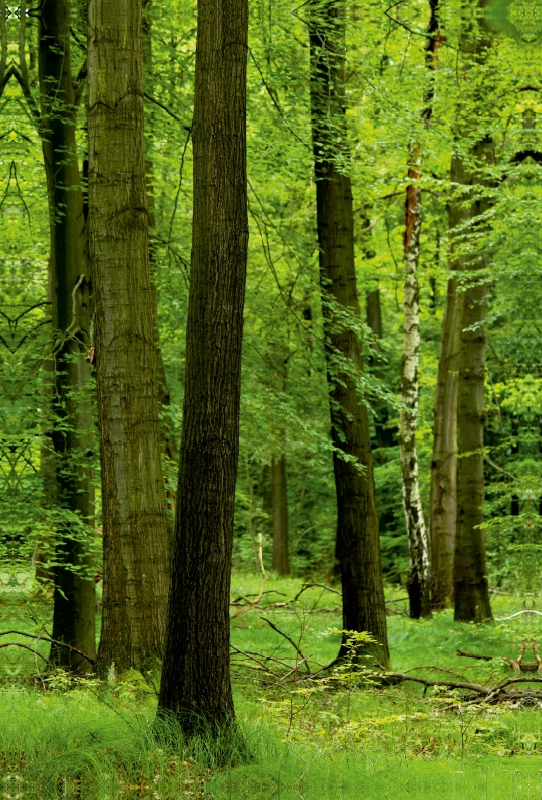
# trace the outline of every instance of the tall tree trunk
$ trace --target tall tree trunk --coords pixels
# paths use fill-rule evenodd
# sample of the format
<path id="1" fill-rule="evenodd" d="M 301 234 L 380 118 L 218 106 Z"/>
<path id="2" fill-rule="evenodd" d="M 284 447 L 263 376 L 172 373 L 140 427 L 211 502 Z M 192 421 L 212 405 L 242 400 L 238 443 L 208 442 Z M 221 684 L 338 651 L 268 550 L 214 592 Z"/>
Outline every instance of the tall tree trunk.
<path id="1" fill-rule="evenodd" d="M 455 608 L 454 619 L 460 621 L 479 621 L 492 618 L 485 561 L 484 534 L 480 527 L 484 520 L 484 423 L 485 419 L 484 402 L 485 358 L 487 337 L 486 322 L 489 294 L 489 285 L 486 281 L 470 285 L 464 292 L 460 328 L 457 415 L 458 448 L 456 536 L 453 575 Z M 471 220 L 475 220 L 488 209 L 488 202 L 483 198 L 473 201 Z M 486 151 L 493 145 L 485 140 L 474 148 L 478 151 L 478 163 L 487 157 Z M 487 260 L 480 263 L 474 256 L 464 265 L 471 270 L 487 268 Z"/>
<path id="2" fill-rule="evenodd" d="M 434 609 L 442 609 L 453 594 L 453 566 L 455 542 L 457 498 L 457 402 L 459 345 L 463 294 L 458 292 L 458 282 L 454 276 L 448 280 L 445 308 L 442 327 L 438 370 L 434 401 L 430 507 L 430 534 L 432 567 L 431 574 L 431 602 Z M 464 217 L 460 202 L 452 196 L 449 206 L 448 223 L 451 237 L 450 250 L 451 269 L 458 270 L 462 265 L 461 259 L 454 256 L 453 234 Z M 451 166 L 451 186 L 457 185 L 461 179 L 461 165 L 454 156 Z"/>
<path id="3" fill-rule="evenodd" d="M 338 512 L 337 545 L 343 593 L 343 630 L 368 631 L 379 643 L 371 648 L 376 659 L 383 665 L 389 664 L 389 658 L 378 526 L 368 414 L 366 407 L 358 394 L 354 374 L 363 368 L 360 343 L 353 325 L 348 324 L 348 317 L 359 318 L 360 311 L 357 291 L 353 239 L 353 215 L 351 181 L 343 171 L 349 160 L 346 135 L 344 70 L 345 6 L 335 0 L 311 0 L 309 7 L 309 26 L 311 61 L 310 83 L 316 184 L 320 278 L 323 308 L 333 445 L 335 449 L 333 458 Z"/>
<path id="4" fill-rule="evenodd" d="M 52 437 L 55 456 L 57 500 L 62 508 L 74 513 L 80 522 L 67 520 L 59 530 L 53 574 L 55 587 L 52 638 L 73 646 L 95 659 L 95 582 L 89 547 L 94 536 L 94 503 L 91 468 L 89 464 L 92 418 L 90 400 L 84 393 L 89 391 L 90 366 L 85 362 L 89 346 L 90 324 L 89 272 L 83 202 L 76 148 L 76 115 L 70 53 L 70 6 L 68 0 L 45 0 L 39 16 L 39 68 L 43 149 L 49 201 L 51 249 L 50 254 L 50 279 L 54 338 L 53 351 L 54 390 L 53 409 L 54 420 Z M 51 662 L 80 670 L 91 669 L 90 663 L 66 647 L 52 645 Z"/>
<path id="5" fill-rule="evenodd" d="M 457 136 L 463 141 L 468 137 L 472 143 L 468 153 L 461 155 L 457 168 L 459 201 L 468 214 L 469 230 L 461 236 L 470 243 L 468 254 L 464 256 L 462 266 L 468 280 L 463 296 L 460 329 L 457 416 L 458 459 L 457 480 L 457 511 L 453 577 L 455 610 L 454 619 L 458 621 L 479 621 L 492 618 L 485 561 L 484 533 L 480 526 L 484 520 L 484 401 L 485 359 L 487 336 L 486 324 L 489 296 L 489 285 L 487 281 L 488 257 L 483 251 L 484 233 L 488 231 L 487 213 L 490 207 L 488 192 L 488 171 L 494 162 L 494 149 L 489 122 L 494 95 L 488 63 L 492 42 L 484 20 L 485 0 L 480 0 L 476 6 L 463 8 L 464 18 L 462 35 L 463 59 L 462 71 L 465 88 L 456 115 Z"/>
<path id="6" fill-rule="evenodd" d="M 101 448 L 104 551 L 103 620 L 97 667 L 102 675 L 113 663 L 120 672 L 163 654 L 169 574 L 168 541 L 165 495 L 161 471 L 157 394 L 154 301 L 150 277 L 143 121 L 143 83 L 142 0 L 90 0 L 88 55 L 89 111 L 89 234 L 96 319 L 96 371 Z"/>
<path id="7" fill-rule="evenodd" d="M 273 547 L 272 568 L 280 575 L 286 575 L 290 574 L 289 551 L 287 486 L 286 459 L 284 454 L 272 457 L 271 472 L 272 512 L 273 538 Z"/>
<path id="8" fill-rule="evenodd" d="M 417 618 L 430 615 L 430 596 L 429 547 L 419 488 L 418 463 L 416 437 L 419 403 L 419 387 L 418 374 L 420 337 L 418 268 L 422 219 L 422 200 L 419 184 L 422 155 L 419 144 L 413 142 L 409 149 L 409 167 L 408 176 L 411 181 L 406 190 L 404 247 L 404 341 L 401 376 L 403 409 L 400 420 L 400 446 L 403 498 L 409 547 L 409 574 L 407 583 L 411 618 Z M 426 62 L 431 78 L 428 90 L 424 96 L 424 106 L 422 112 L 422 122 L 425 127 L 429 127 L 432 111 L 434 91 L 432 76 L 436 67 L 440 38 L 438 28 L 438 0 L 430 0 L 430 16 L 427 33 Z"/>
<path id="9" fill-rule="evenodd" d="M 430 614 L 430 588 L 428 543 L 419 487 L 416 436 L 419 402 L 419 390 L 418 373 L 420 340 L 419 323 L 419 294 L 417 272 L 420 245 L 421 213 L 420 189 L 415 183 L 407 188 L 404 269 L 404 340 L 401 376 L 402 380 L 402 401 L 404 405 L 400 419 L 400 447 L 403 499 L 409 548 L 409 572 L 407 586 L 409 597 L 410 617 L 416 619 Z M 421 176 L 416 168 L 410 168 L 409 177 L 416 180 Z"/>
<path id="10" fill-rule="evenodd" d="M 246 170 L 246 70 L 248 27 L 248 5 L 246 0 L 199 0 L 197 33 L 193 130 L 194 184 L 192 254 L 186 348 L 185 385 L 172 582 L 167 638 L 158 708 L 174 714 L 189 736 L 205 728 L 216 734 L 234 719 L 229 663 L 229 603 L 235 488 L 238 456 L 242 332 L 248 236 Z"/>

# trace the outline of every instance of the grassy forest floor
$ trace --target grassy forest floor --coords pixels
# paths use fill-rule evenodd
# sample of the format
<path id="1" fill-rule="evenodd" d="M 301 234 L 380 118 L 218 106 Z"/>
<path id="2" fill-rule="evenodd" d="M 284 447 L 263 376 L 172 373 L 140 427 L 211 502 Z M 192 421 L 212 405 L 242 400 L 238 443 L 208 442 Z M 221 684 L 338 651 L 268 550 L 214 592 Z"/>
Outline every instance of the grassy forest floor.
<path id="1" fill-rule="evenodd" d="M 198 750 L 185 747 L 172 726 L 153 727 L 158 675 L 132 672 L 122 676 L 111 674 L 106 686 L 91 678 L 74 683 L 60 672 L 36 680 L 40 659 L 24 649 L 2 649 L 4 675 L 11 675 L 0 693 L 0 751 L 3 798 L 127 798 L 243 800 L 370 800 L 422 800 L 477 800 L 540 796 L 542 787 L 542 712 L 537 705 L 465 703 L 458 692 L 445 692 L 410 683 L 381 689 L 346 671 L 310 677 L 335 657 L 340 639 L 340 597 L 318 586 L 305 590 L 296 602 L 290 602 L 302 589 L 302 581 L 269 578 L 256 608 L 252 606 L 262 587 L 258 576 L 234 575 L 232 583 L 232 664 L 237 714 L 250 758 L 234 758 L 232 767 L 217 766 L 217 748 L 200 744 Z M 429 620 L 415 623 L 399 612 L 405 607 L 404 590 L 388 589 L 387 601 L 392 612 L 388 618 L 393 670 L 455 680 L 443 670 L 489 685 L 512 674 L 500 657 L 516 658 L 522 638 L 538 634 L 542 617 L 522 615 L 501 621 L 525 606 L 532 607 L 534 598 L 493 595 L 494 624 L 470 625 L 454 624 L 450 610 L 435 615 Z M 25 615 L 46 617 L 49 608 L 40 601 L 19 599 L 18 626 Z M 493 661 L 477 661 L 456 655 L 457 649 L 496 656 Z"/>

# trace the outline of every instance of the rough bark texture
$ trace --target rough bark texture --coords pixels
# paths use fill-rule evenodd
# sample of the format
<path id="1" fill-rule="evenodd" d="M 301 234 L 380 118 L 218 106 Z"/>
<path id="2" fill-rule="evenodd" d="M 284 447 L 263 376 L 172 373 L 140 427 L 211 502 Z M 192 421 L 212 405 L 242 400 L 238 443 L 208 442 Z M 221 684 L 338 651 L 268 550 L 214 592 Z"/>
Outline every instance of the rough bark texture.
<path id="1" fill-rule="evenodd" d="M 414 183 L 407 188 L 404 253 L 404 339 L 401 377 L 402 383 L 402 401 L 404 405 L 400 418 L 400 450 L 403 499 L 409 548 L 409 573 L 407 585 L 411 619 L 430 615 L 430 586 L 428 542 L 419 488 L 416 436 L 419 401 L 419 385 L 418 376 L 420 337 L 419 324 L 419 291 L 417 273 L 420 247 L 421 211 L 420 188 Z M 415 181 L 421 176 L 416 167 L 410 167 L 408 177 Z M 410 153 L 414 161 L 420 158 L 416 150 Z"/>
<path id="2" fill-rule="evenodd" d="M 434 400 L 433 443 L 431 470 L 430 521 L 430 533 L 432 568 L 431 573 L 431 602 L 434 609 L 442 609 L 453 594 L 453 566 L 455 542 L 457 497 L 457 401 L 459 344 L 463 294 L 458 292 L 457 279 L 451 277 L 448 281 L 445 307 L 442 327 L 437 381 Z M 461 269 L 462 261 L 454 256 L 453 232 L 464 218 L 459 202 L 452 197 L 449 207 L 448 223 L 452 238 L 451 248 L 450 267 L 455 270 Z M 461 165 L 454 156 L 451 167 L 451 181 L 454 186 L 461 180 Z"/>
<path id="3" fill-rule="evenodd" d="M 346 137 L 344 77 L 344 6 L 334 0 L 313 0 L 309 5 L 309 27 L 311 58 L 311 104 L 316 183 L 320 278 L 323 307 L 333 443 L 337 451 L 334 455 L 334 469 L 338 511 L 337 552 L 340 565 L 343 596 L 343 626 L 344 630 L 369 631 L 379 644 L 372 649 L 379 663 L 387 665 L 389 660 L 378 526 L 368 414 L 357 392 L 354 374 L 362 368 L 361 345 L 350 319 L 359 318 L 360 311 L 356 282 L 353 237 L 353 213 L 351 180 L 344 172 L 348 165 L 349 157 Z"/>
<path id="4" fill-rule="evenodd" d="M 289 554 L 288 513 L 286 459 L 284 455 L 273 456 L 271 467 L 272 516 L 273 532 L 273 549 L 272 568 L 280 575 L 286 575 L 290 573 Z"/>
<path id="5" fill-rule="evenodd" d="M 104 546 L 103 622 L 98 658 L 98 671 L 103 674 L 113 662 L 119 671 L 138 666 L 147 658 L 161 657 L 164 645 L 169 572 L 166 504 L 161 469 L 157 395 L 154 305 L 149 266 L 148 227 L 143 127 L 142 20 L 141 0 L 90 0 L 89 8 L 88 67 L 89 97 L 89 234 L 96 319 L 96 370 L 101 451 Z"/>
<path id="6" fill-rule="evenodd" d="M 234 715 L 229 666 L 229 600 L 235 488 L 238 455 L 241 355 L 248 232 L 246 180 L 246 69 L 248 26 L 247 0 L 199 0 L 196 57 L 194 118 L 193 122 L 194 190 L 192 255 L 187 331 L 185 384 L 172 585 L 170 597 L 168 631 L 159 700 L 159 711 L 174 713 L 188 736 L 206 726 L 215 733 L 232 721 Z"/>
<path id="7" fill-rule="evenodd" d="M 75 132 L 76 114 L 70 55 L 70 4 L 65 0 L 44 0 L 39 17 L 39 61 L 41 128 L 50 213 L 50 293 L 52 304 L 53 348 L 51 374 L 53 422 L 52 441 L 55 457 L 45 460 L 55 471 L 54 479 L 56 500 L 62 508 L 78 517 L 80 522 L 67 520 L 57 531 L 56 560 L 59 564 L 51 570 L 55 587 L 52 638 L 77 647 L 91 658 L 95 658 L 95 587 L 92 562 L 88 551 L 94 535 L 94 503 L 90 457 L 92 419 L 88 384 L 90 368 L 86 361 L 89 345 L 90 323 L 89 271 L 82 191 L 77 159 Z M 92 669 L 91 664 L 66 648 L 53 645 L 50 658 L 53 663 L 82 670 Z"/>

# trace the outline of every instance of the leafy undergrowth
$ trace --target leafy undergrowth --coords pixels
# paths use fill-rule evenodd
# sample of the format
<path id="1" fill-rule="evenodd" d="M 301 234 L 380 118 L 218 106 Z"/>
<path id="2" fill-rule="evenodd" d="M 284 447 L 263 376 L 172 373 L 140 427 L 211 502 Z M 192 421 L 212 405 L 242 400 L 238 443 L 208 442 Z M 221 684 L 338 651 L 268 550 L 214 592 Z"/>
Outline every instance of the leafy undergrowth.
<path id="1" fill-rule="evenodd" d="M 542 793 L 542 714 L 535 697 L 531 703 L 511 699 L 497 706 L 465 701 L 463 693 L 407 684 L 382 689 L 348 668 L 312 677 L 335 657 L 340 639 L 339 596 L 320 587 L 311 587 L 294 603 L 290 602 L 302 588 L 301 581 L 269 579 L 256 608 L 251 605 L 262 590 L 257 577 L 235 576 L 232 589 L 232 631 L 235 703 L 245 748 L 238 750 L 229 742 L 229 766 L 223 767 L 225 747 L 203 742 L 188 745 L 172 723 L 155 724 L 156 674 L 144 678 L 134 671 L 119 678 L 112 672 L 106 684 L 90 679 L 74 682 L 59 672 L 29 689 L 29 681 L 5 687 L 0 693 L 1 796 L 8 798 L 83 798 L 89 800 L 124 798 L 243 800 L 373 800 L 431 800 L 534 797 Z M 524 615 L 487 625 L 458 625 L 447 610 L 427 621 L 415 622 L 396 614 L 388 618 L 393 667 L 396 671 L 454 679 L 445 669 L 489 686 L 512 674 L 500 657 L 516 658 L 522 637 L 537 635 L 540 616 Z M 523 598 L 499 596 L 493 602 L 495 618 L 507 617 L 525 603 Z M 496 656 L 492 662 L 476 661 L 455 655 L 457 649 Z M 392 608 L 401 609 L 400 592 L 389 590 L 388 599 Z"/>

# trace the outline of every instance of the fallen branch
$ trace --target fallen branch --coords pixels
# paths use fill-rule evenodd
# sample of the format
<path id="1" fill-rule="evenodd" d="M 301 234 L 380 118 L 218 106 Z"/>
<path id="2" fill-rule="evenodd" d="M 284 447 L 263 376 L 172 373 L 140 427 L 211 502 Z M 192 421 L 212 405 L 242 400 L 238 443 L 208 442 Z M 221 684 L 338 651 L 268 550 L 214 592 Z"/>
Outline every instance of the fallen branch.
<path id="1" fill-rule="evenodd" d="M 62 641 L 41 635 L 31 634 L 30 633 L 12 629 L 13 630 L 0 631 L 0 636 L 11 635 L 19 635 L 34 639 L 39 641 L 43 641 L 67 648 L 71 651 L 75 652 L 80 655 L 91 664 L 94 665 L 96 661 L 77 648 Z M 15 642 L 10 644 L 16 644 Z M 0 646 L 6 646 L 5 644 Z"/>
<path id="2" fill-rule="evenodd" d="M 13 642 L 4 643 L 0 644 L 0 649 L 14 646 L 26 649 L 43 659 L 49 667 L 52 667 L 51 662 L 36 649 L 22 643 Z"/>
<path id="3" fill-rule="evenodd" d="M 494 657 L 489 655 L 483 654 L 477 654 L 471 653 L 458 649 L 456 652 L 457 655 L 474 659 L 486 661 L 492 661 Z"/>

